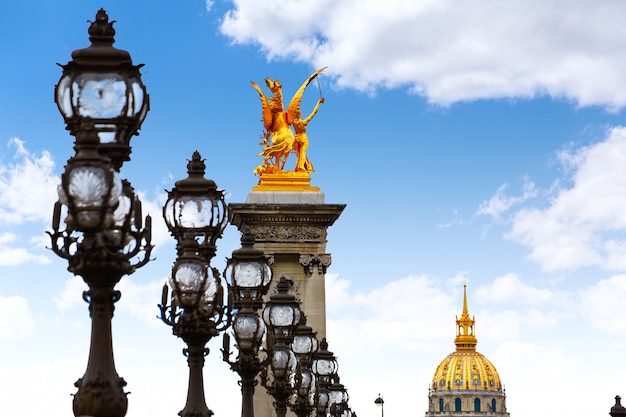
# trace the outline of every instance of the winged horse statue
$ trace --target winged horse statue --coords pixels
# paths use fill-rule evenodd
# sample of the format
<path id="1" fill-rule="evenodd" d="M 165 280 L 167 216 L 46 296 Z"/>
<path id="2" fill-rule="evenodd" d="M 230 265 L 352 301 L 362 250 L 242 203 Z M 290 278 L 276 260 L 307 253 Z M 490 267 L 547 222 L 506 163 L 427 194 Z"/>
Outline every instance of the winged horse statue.
<path id="1" fill-rule="evenodd" d="M 283 172 L 288 157 L 296 144 L 297 156 L 296 171 L 312 172 L 312 166 L 305 154 L 308 144 L 308 140 L 306 136 L 306 125 L 318 110 L 319 104 L 324 102 L 324 98 L 320 99 L 311 115 L 305 119 L 301 119 L 301 113 L 300 106 L 305 89 L 326 67 L 316 71 L 301 85 L 292 98 L 286 112 L 284 109 L 281 83 L 277 80 L 272 81 L 269 77 L 265 79 L 265 83 L 272 93 L 272 97 L 266 97 L 261 88 L 254 81 L 250 82 L 261 98 L 264 130 L 264 140 L 261 144 L 266 148 L 258 156 L 264 156 L 263 164 L 254 169 L 256 174 Z M 290 126 L 294 126 L 296 130 L 295 136 Z"/>

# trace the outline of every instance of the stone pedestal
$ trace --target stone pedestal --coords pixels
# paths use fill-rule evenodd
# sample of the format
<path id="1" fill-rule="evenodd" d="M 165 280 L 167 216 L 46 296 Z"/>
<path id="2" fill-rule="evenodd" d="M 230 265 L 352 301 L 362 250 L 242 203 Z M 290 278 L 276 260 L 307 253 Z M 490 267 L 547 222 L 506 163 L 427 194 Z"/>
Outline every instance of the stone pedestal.
<path id="1" fill-rule="evenodd" d="M 246 227 L 255 235 L 255 246 L 273 258 L 272 270 L 275 283 L 282 275 L 294 282 L 293 293 L 301 302 L 301 306 L 307 317 L 307 323 L 316 332 L 319 340 L 326 336 L 325 283 L 325 273 L 331 262 L 331 255 L 326 252 L 327 230 L 338 218 L 346 206 L 342 204 L 325 204 L 323 192 L 251 191 L 245 204 L 229 204 L 230 221 L 241 231 Z M 264 388 L 258 385 L 255 394 L 255 417 L 269 417 L 275 414 L 271 401 Z"/>

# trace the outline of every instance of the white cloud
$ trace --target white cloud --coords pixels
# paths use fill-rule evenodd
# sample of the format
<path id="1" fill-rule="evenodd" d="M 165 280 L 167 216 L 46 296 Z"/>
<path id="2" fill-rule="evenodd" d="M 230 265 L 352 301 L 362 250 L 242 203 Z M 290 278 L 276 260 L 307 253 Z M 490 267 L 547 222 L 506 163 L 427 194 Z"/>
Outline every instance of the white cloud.
<path id="1" fill-rule="evenodd" d="M 15 148 L 14 162 L 8 164 L 0 160 L 0 223 L 9 224 L 20 224 L 27 221 L 49 222 L 53 205 L 57 198 L 56 187 L 60 179 L 54 172 L 55 164 L 49 152 L 43 150 L 39 156 L 30 152 L 24 147 L 24 142 L 17 138 L 13 138 L 8 145 Z M 50 210 L 42 210 L 41 207 L 50 207 Z"/>
<path id="2" fill-rule="evenodd" d="M 158 312 L 157 305 L 161 299 L 162 290 L 163 286 L 166 281 L 166 276 L 161 279 L 142 284 L 134 281 L 132 276 L 128 277 L 123 277 L 115 289 L 122 292 L 122 298 L 115 306 L 121 311 L 127 311 L 134 316 L 141 319 L 149 325 L 161 327 L 163 324 L 160 320 L 156 319 Z"/>
<path id="3" fill-rule="evenodd" d="M 0 294 L 0 341 L 16 341 L 25 339 L 32 335 L 34 331 L 35 323 L 27 299 L 20 296 L 5 297 Z"/>
<path id="4" fill-rule="evenodd" d="M 32 262 L 40 264 L 47 264 L 51 262 L 50 259 L 45 256 L 32 254 L 27 249 L 10 247 L 9 244 L 12 244 L 19 240 L 18 236 L 12 233 L 2 233 L 0 236 L 0 266 L 16 266 Z"/>
<path id="5" fill-rule="evenodd" d="M 77 306 L 85 304 L 81 296 L 82 292 L 89 290 L 87 285 L 80 276 L 75 275 L 65 281 L 64 287 L 60 295 L 53 298 L 56 307 L 61 310 L 69 310 Z"/>
<path id="6" fill-rule="evenodd" d="M 371 92 L 379 88 L 403 86 L 428 97 L 431 102 L 444 105 L 460 101 L 485 98 L 549 96 L 570 99 L 581 105 L 600 105 L 615 109 L 626 105 L 626 62 L 622 57 L 622 46 L 626 41 L 626 33 L 622 29 L 626 5 L 608 0 L 598 0 L 591 8 L 586 1 L 564 1 L 517 0 L 503 3 L 491 0 L 481 0 L 461 3 L 450 0 L 391 0 L 383 2 L 372 0 L 316 1 L 238 0 L 223 18 L 221 30 L 236 43 L 258 45 L 269 58 L 290 58 L 309 63 L 316 68 L 329 65 L 327 72 L 336 78 L 337 85 Z"/>
<path id="7" fill-rule="evenodd" d="M 348 280 L 339 278 L 338 274 L 334 273 L 329 273 L 325 275 L 326 301 L 326 311 L 331 314 L 339 312 L 347 308 L 349 304 L 345 302 L 350 296 L 348 291 L 351 283 Z"/>
<path id="8" fill-rule="evenodd" d="M 124 276 L 116 286 L 115 289 L 121 291 L 122 297 L 116 304 L 116 311 L 121 311 L 126 312 L 140 319 L 153 326 L 160 326 L 164 325 L 156 318 L 158 312 L 157 305 L 161 298 L 161 291 L 166 278 L 145 283 L 137 283 L 132 276 Z M 89 290 L 87 285 L 80 276 L 73 276 L 65 281 L 64 289 L 54 300 L 56 307 L 61 310 L 69 310 L 85 304 L 81 296 L 82 292 Z"/>
<path id="9" fill-rule="evenodd" d="M 559 158 L 572 178 L 564 183 L 571 183 L 569 188 L 557 185 L 548 194 L 552 196 L 546 208 L 522 208 L 513 214 L 511 229 L 507 237 L 531 248 L 530 259 L 540 264 L 545 271 L 574 269 L 586 266 L 597 266 L 608 269 L 620 270 L 626 268 L 626 169 L 626 127 L 617 127 L 608 131 L 606 138 L 601 142 L 572 151 L 561 152 Z"/>
<path id="10" fill-rule="evenodd" d="M 626 329 L 626 312 L 623 307 L 623 302 L 626 297 L 626 275 L 622 274 L 598 282 L 598 283 L 584 290 L 581 294 L 581 303 L 580 308 L 584 315 L 594 327 L 617 334 L 623 333 Z"/>
<path id="11" fill-rule="evenodd" d="M 524 178 L 524 182 L 522 195 L 518 196 L 508 196 L 505 192 L 508 187 L 508 184 L 504 184 L 499 187 L 495 195 L 488 200 L 482 202 L 476 214 L 489 216 L 496 220 L 500 220 L 504 214 L 510 210 L 513 207 L 538 196 L 538 190 L 534 183 L 527 178 Z"/>
<path id="12" fill-rule="evenodd" d="M 564 387 L 571 391 L 571 379 L 577 377 L 578 366 L 573 365 L 578 363 L 579 359 L 571 352 L 559 347 L 543 346 L 537 343 L 512 341 L 501 345 L 489 358 L 496 368 L 505 386 L 507 397 L 507 410 L 513 414 L 522 416 L 549 415 L 554 414 L 552 405 L 555 401 L 549 401 Z M 542 412 L 537 413 L 536 404 L 543 404 Z M 534 393 L 533 401 L 529 401 L 529 393 Z M 590 406 L 589 401 L 584 402 L 586 407 Z M 572 413 L 579 416 L 582 414 Z"/>
<path id="13" fill-rule="evenodd" d="M 493 303 L 527 305 L 535 306 L 554 302 L 555 295 L 551 290 L 536 288 L 522 282 L 518 275 L 512 273 L 501 277 L 496 278 L 491 284 L 479 287 L 475 293 L 477 302 L 482 303 Z"/>
<path id="14" fill-rule="evenodd" d="M 456 310 L 451 297 L 455 292 L 445 291 L 435 279 L 424 276 L 409 276 L 404 278 L 388 282 L 381 287 L 367 293 L 349 292 L 349 283 L 345 280 L 334 277 L 326 283 L 326 304 L 329 315 L 327 319 L 327 334 L 332 343 L 331 350 L 336 349 L 346 355 L 372 354 L 383 351 L 391 346 L 404 351 L 412 351 L 432 348 L 433 344 L 439 343 L 453 332 L 452 312 Z M 448 312 L 450 315 L 440 314 L 432 317 L 432 311 Z M 439 330 L 447 325 L 451 329 L 449 333 L 443 333 Z M 371 334 L 384 334 L 385 337 L 371 338 Z"/>

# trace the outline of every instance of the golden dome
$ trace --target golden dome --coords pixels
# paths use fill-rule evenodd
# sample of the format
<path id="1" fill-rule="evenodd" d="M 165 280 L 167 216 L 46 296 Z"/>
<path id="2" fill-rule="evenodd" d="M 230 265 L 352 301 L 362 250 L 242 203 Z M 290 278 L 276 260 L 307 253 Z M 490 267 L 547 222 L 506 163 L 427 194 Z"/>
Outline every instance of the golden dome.
<path id="1" fill-rule="evenodd" d="M 464 285 L 464 293 L 463 312 L 460 318 L 456 318 L 457 334 L 455 339 L 456 351 L 446 357 L 437 368 L 432 380 L 432 390 L 473 390 L 502 391 L 503 387 L 497 371 L 493 364 L 484 356 L 476 351 L 477 340 L 474 332 L 475 320 L 468 314 L 466 290 Z"/>

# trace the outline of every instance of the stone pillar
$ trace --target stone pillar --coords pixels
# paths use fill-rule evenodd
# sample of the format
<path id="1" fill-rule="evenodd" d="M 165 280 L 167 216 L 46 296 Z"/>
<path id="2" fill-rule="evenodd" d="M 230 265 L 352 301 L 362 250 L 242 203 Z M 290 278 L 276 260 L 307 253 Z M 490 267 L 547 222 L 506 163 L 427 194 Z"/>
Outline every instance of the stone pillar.
<path id="1" fill-rule="evenodd" d="M 293 293 L 301 302 L 301 306 L 307 317 L 307 323 L 316 332 L 319 340 L 326 336 L 325 283 L 325 273 L 331 262 L 331 255 L 326 252 L 327 229 L 338 219 L 346 204 L 325 204 L 322 192 L 251 191 L 245 204 L 229 204 L 230 221 L 241 231 L 246 227 L 255 235 L 255 246 L 273 258 L 272 263 L 274 283 L 283 275 L 294 282 Z M 275 414 L 271 400 L 262 386 L 258 385 L 255 394 L 255 417 L 269 417 Z"/>

